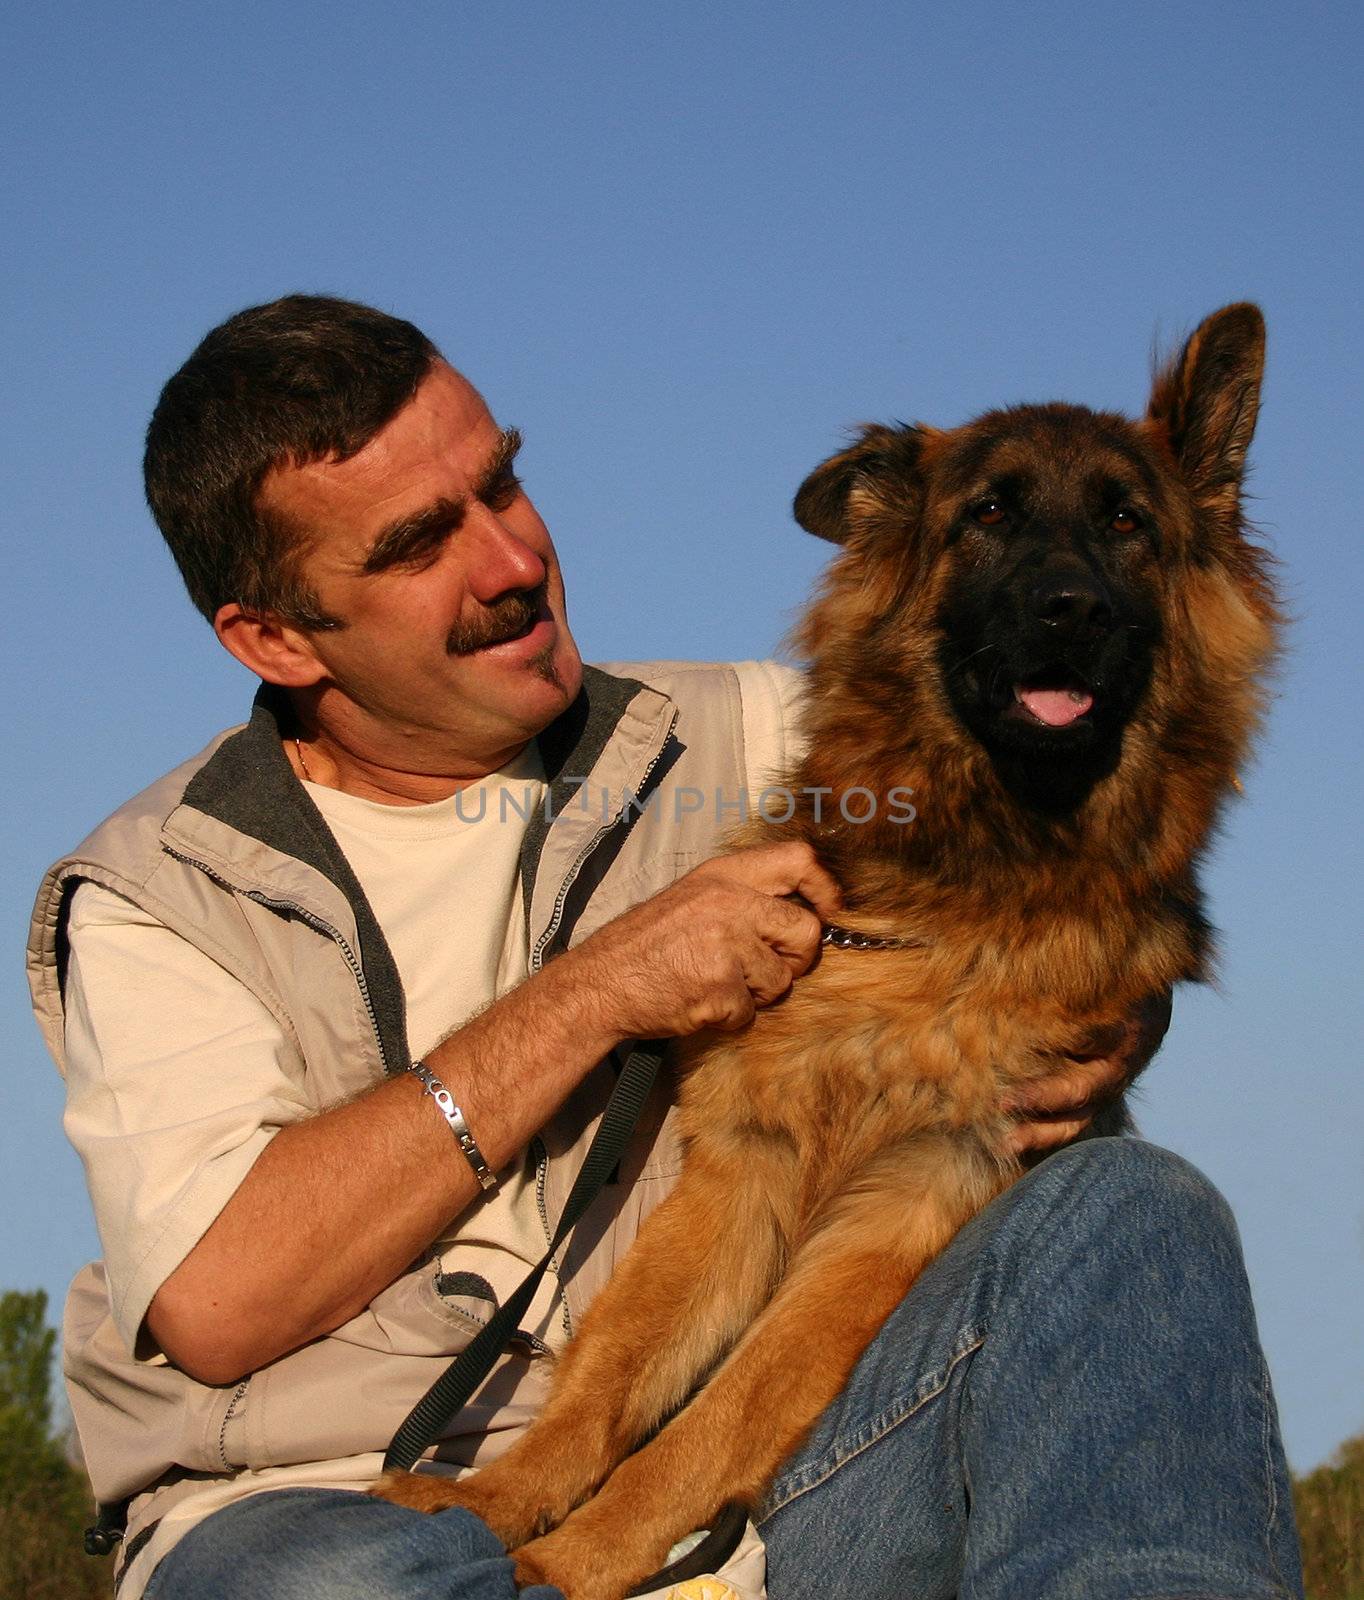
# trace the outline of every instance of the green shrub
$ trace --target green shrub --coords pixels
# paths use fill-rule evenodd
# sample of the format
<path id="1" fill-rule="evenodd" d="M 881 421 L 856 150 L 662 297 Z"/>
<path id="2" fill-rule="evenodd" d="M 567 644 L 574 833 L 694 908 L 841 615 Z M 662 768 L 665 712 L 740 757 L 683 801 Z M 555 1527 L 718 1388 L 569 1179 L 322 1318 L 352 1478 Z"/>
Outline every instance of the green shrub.
<path id="1" fill-rule="evenodd" d="M 92 1518 L 92 1504 L 84 1474 L 68 1461 L 62 1439 L 53 1433 L 50 1388 L 51 1363 L 56 1334 L 46 1326 L 46 1294 L 9 1291 L 0 1296 L 0 1600 L 90 1600 L 111 1593 L 111 1563 L 91 1559 L 83 1553 L 82 1531 Z"/>
<path id="2" fill-rule="evenodd" d="M 1294 1497 L 1304 1561 L 1305 1590 L 1309 1600 L 1364 1600 L 1364 1435 L 1345 1442 L 1333 1461 L 1295 1482 Z"/>

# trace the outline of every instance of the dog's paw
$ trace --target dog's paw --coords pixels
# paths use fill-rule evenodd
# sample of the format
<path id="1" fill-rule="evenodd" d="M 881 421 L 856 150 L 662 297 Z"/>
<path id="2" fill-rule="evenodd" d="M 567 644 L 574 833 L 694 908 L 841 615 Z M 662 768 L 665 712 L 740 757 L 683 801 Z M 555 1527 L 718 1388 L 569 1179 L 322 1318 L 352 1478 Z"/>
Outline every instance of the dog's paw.
<path id="1" fill-rule="evenodd" d="M 520 1589 L 540 1583 L 557 1586 L 569 1600 L 620 1600 L 629 1585 L 625 1579 L 614 1585 L 609 1570 L 609 1558 L 603 1558 L 604 1552 L 595 1552 L 595 1558 L 584 1561 L 572 1538 L 560 1530 L 512 1551 L 515 1581 Z"/>
<path id="2" fill-rule="evenodd" d="M 368 1492 L 372 1496 L 421 1512 L 433 1514 L 455 1505 L 467 1503 L 460 1484 L 454 1479 L 433 1474 L 392 1471 L 385 1474 Z"/>
<path id="3" fill-rule="evenodd" d="M 540 1533 L 548 1532 L 559 1520 L 533 1496 L 527 1496 L 526 1486 L 507 1474 L 488 1469 L 458 1480 L 436 1474 L 389 1472 L 368 1492 L 373 1496 L 422 1512 L 432 1514 L 458 1506 L 479 1517 L 509 1550 Z"/>
<path id="4" fill-rule="evenodd" d="M 559 1587 L 569 1600 L 620 1600 L 641 1580 L 660 1567 L 666 1557 L 666 1539 L 661 1552 L 650 1545 L 659 1543 L 616 1529 L 617 1537 L 581 1512 L 550 1533 L 512 1551 L 517 1585 L 550 1584 Z"/>

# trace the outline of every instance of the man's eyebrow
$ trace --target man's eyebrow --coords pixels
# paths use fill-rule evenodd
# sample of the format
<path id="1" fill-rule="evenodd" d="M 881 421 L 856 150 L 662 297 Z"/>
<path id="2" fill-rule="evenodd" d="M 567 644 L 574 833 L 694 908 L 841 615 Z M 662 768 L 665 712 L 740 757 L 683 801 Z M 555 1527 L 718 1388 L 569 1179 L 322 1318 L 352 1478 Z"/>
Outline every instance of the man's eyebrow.
<path id="1" fill-rule="evenodd" d="M 445 536 L 459 527 L 465 515 L 467 496 L 441 497 L 421 511 L 398 519 L 384 527 L 375 538 L 360 569 L 362 574 L 371 575 L 408 561 L 417 560 L 431 551 Z M 523 442 L 520 430 L 511 428 L 500 430 L 497 442 L 485 466 L 480 471 L 473 490 L 477 498 L 482 498 L 496 490 L 506 479 Z"/>
<path id="2" fill-rule="evenodd" d="M 442 496 L 421 511 L 398 519 L 384 527 L 375 538 L 360 569 L 362 574 L 371 575 L 408 561 L 419 559 L 462 523 L 465 512 L 465 498 L 451 498 Z"/>
<path id="3" fill-rule="evenodd" d="M 513 427 L 500 430 L 498 442 L 491 457 L 477 480 L 475 492 L 480 498 L 492 491 L 511 471 L 516 457 L 523 445 L 523 436 L 518 428 Z"/>

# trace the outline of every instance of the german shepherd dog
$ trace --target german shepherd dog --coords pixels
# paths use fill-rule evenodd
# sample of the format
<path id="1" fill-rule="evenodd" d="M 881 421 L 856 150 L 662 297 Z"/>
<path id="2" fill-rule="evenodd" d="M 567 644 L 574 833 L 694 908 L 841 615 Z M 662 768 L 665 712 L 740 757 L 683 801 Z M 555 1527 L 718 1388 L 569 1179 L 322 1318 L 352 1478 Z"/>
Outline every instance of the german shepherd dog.
<path id="1" fill-rule="evenodd" d="M 679 1110 L 685 1169 L 569 1346 L 545 1413 L 500 1461 L 460 1484 L 427 1476 L 385 1481 L 378 1492 L 428 1511 L 458 1503 L 480 1513 L 516 1554 L 518 1580 L 557 1582 L 572 1600 L 614 1600 L 661 1565 L 672 1543 L 732 1500 L 754 1508 L 917 1276 L 967 1221 L 1018 1177 L 1005 1099 L 1172 982 L 1203 976 L 1210 948 L 1195 869 L 1257 722 L 1277 621 L 1268 555 L 1246 539 L 1240 488 L 1258 407 L 1265 330 L 1257 307 L 1239 303 L 1210 316 L 1158 378 L 1142 421 L 1057 403 L 996 410 L 958 429 L 872 426 L 809 477 L 794 501 L 798 522 L 840 549 L 797 635 L 810 664 L 806 755 L 786 780 L 803 805 L 785 822 L 751 827 L 744 841 L 803 838 L 844 887 L 849 923 L 884 946 L 825 950 L 818 964 L 744 1032 L 687 1043 Z M 918 819 L 865 814 L 865 797 L 839 807 L 855 788 L 882 797 L 912 788 Z"/>

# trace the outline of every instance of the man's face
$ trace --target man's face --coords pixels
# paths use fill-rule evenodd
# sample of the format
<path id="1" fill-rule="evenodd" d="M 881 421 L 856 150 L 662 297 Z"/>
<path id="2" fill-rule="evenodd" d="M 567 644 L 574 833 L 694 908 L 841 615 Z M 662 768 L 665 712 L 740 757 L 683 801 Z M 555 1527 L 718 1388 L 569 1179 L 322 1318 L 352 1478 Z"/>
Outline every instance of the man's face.
<path id="1" fill-rule="evenodd" d="M 324 610 L 344 626 L 306 634 L 305 645 L 321 669 L 319 713 L 331 730 L 390 756 L 411 771 L 495 767 L 548 724 L 578 695 L 582 663 L 568 627 L 561 574 L 549 532 L 513 473 L 516 437 L 500 431 L 476 389 L 443 362 L 425 378 L 412 400 L 360 452 L 344 462 L 322 461 L 276 469 L 264 481 L 258 503 L 299 531 L 303 540 L 302 570 Z"/>

